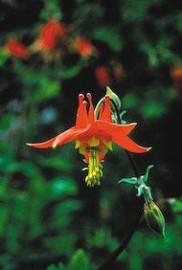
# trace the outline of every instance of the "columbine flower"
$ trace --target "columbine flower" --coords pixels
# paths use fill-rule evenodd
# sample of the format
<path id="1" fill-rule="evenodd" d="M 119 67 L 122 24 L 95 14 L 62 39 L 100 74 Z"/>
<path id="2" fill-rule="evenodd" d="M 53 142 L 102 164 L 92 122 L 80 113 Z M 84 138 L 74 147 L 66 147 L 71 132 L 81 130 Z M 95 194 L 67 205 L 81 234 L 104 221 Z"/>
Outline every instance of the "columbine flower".
<path id="1" fill-rule="evenodd" d="M 53 19 L 51 20 L 49 20 L 46 25 L 43 26 L 40 33 L 40 42 L 43 49 L 48 50 L 55 49 L 58 45 L 59 41 L 65 36 L 66 32 L 66 27 L 64 23 L 60 23 L 57 21 Z"/>
<path id="2" fill-rule="evenodd" d="M 71 46 L 73 50 L 74 52 L 74 50 L 78 52 L 79 53 L 81 57 L 86 58 L 92 56 L 96 56 L 97 54 L 96 48 L 92 45 L 92 43 L 85 37 L 80 36 L 76 37 L 73 41 L 73 42 Z"/>
<path id="3" fill-rule="evenodd" d="M 121 66 L 120 65 L 118 65 L 114 67 L 113 68 L 114 79 L 117 80 L 115 81 L 119 83 L 122 79 L 123 77 L 123 70 Z"/>
<path id="4" fill-rule="evenodd" d="M 97 80 L 97 81 L 101 88 L 105 88 L 108 84 L 109 86 L 111 82 L 110 77 L 109 70 L 107 66 L 100 66 L 96 68 L 95 72 L 95 76 Z"/>
<path id="5" fill-rule="evenodd" d="M 102 166 L 101 162 L 103 161 L 104 157 L 108 150 L 112 150 L 112 142 L 129 151 L 136 153 L 143 153 L 148 151 L 151 149 L 140 146 L 127 136 L 136 125 L 136 123 L 126 124 L 117 124 L 112 122 L 110 107 L 110 100 L 109 96 L 105 96 L 105 103 L 101 107 L 99 116 L 97 120 L 94 114 L 94 108 L 92 102 L 92 97 L 90 93 L 88 93 L 87 96 L 89 103 L 89 108 L 87 112 L 87 104 L 82 94 L 79 95 L 79 104 L 77 113 L 76 124 L 72 127 L 64 132 L 53 138 L 43 143 L 27 144 L 36 148 L 47 148 L 51 147 L 55 148 L 56 146 L 63 145 L 70 142 L 74 140 L 76 142 L 75 147 L 84 156 L 84 160 L 88 167 L 82 170 L 88 170 L 88 174 L 85 179 L 88 186 L 100 185 L 100 180 L 103 175 L 102 170 Z"/>
<path id="6" fill-rule="evenodd" d="M 40 35 L 38 39 L 36 39 L 30 47 L 30 51 L 33 53 L 40 53 L 45 61 L 56 59 L 63 54 L 63 50 L 62 49 L 64 41 L 65 36 L 67 31 L 67 29 L 66 25 L 55 20 L 56 19 L 51 19 L 44 25 L 42 27 L 40 31 Z"/>
<path id="7" fill-rule="evenodd" d="M 11 39 L 6 43 L 5 48 L 7 49 L 8 53 L 17 57 L 22 58 L 26 58 L 28 55 L 28 51 L 26 47 L 19 41 L 15 39 Z"/>
<path id="8" fill-rule="evenodd" d="M 171 66 L 170 71 L 171 78 L 173 82 L 173 86 L 175 90 L 180 91 L 182 90 L 182 64 L 178 64 L 177 66 Z"/>

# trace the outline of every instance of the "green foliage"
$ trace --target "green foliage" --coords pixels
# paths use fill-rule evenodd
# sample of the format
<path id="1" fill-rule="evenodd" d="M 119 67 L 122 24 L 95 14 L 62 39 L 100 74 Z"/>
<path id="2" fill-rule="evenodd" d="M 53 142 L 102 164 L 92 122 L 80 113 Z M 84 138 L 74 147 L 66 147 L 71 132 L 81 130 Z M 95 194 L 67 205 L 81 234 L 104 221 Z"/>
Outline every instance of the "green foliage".
<path id="1" fill-rule="evenodd" d="M 85 250 L 80 249 L 76 251 L 71 258 L 66 268 L 62 263 L 61 263 L 57 265 L 59 266 L 51 265 L 46 269 L 49 270 L 78 270 L 76 269 L 85 270 L 90 270 L 90 263 L 89 259 L 87 255 L 84 251 Z"/>
<path id="2" fill-rule="evenodd" d="M 3 67 L 8 59 L 8 55 L 5 50 L 1 49 L 0 50 L 0 68 Z"/>
<path id="3" fill-rule="evenodd" d="M 53 265 L 51 265 L 46 269 L 49 270 L 66 270 L 65 266 L 61 263 L 57 266 Z"/>
<path id="4" fill-rule="evenodd" d="M 122 45 L 121 38 L 119 34 L 115 29 L 110 27 L 101 26 L 97 28 L 96 28 L 93 34 L 93 37 L 98 40 L 107 44 L 113 51 L 114 52 L 120 52 L 122 49 Z"/>
<path id="5" fill-rule="evenodd" d="M 0 269 L 7 270 L 31 269 L 40 270 L 85 270 L 96 269 L 123 240 L 138 211 L 138 199 L 130 185 L 118 185 L 118 179 L 124 178 L 125 182 L 136 184 L 135 178 L 128 178 L 133 173 L 125 153 L 114 146 L 114 150 L 106 156 L 105 161 L 103 182 L 100 187 L 91 189 L 85 187 L 82 158 L 75 150 L 73 145 L 44 150 L 30 149 L 25 142 L 40 142 L 48 139 L 74 125 L 78 93 L 92 92 L 94 105 L 104 95 L 106 89 L 100 86 L 96 73 L 98 67 L 105 67 L 106 77 L 101 76 L 100 80 L 111 88 L 121 100 L 121 105 L 116 97 L 114 98 L 120 111 L 127 110 L 123 123 L 138 122 L 138 126 L 133 136 L 143 145 L 152 146 L 152 151 L 143 156 L 137 156 L 136 160 L 142 172 L 150 164 L 155 164 L 155 170 L 150 180 L 154 197 L 157 202 L 159 194 L 162 198 L 160 208 L 164 214 L 167 223 L 165 240 L 158 237 L 147 228 L 143 222 L 124 252 L 120 256 L 113 268 L 133 270 L 151 269 L 181 269 L 182 217 L 182 206 L 179 185 L 181 174 L 181 162 L 177 155 L 181 148 L 180 118 L 181 114 L 181 85 L 176 86 L 175 81 L 171 76 L 171 67 L 181 64 L 180 34 L 182 27 L 182 13 L 175 1 L 140 0 L 94 1 L 86 1 L 82 0 L 68 1 L 49 0 L 25 1 L 14 0 L 1 2 L 0 71 L 0 231 Z M 6 42 L 13 37 L 20 41 L 28 48 L 39 39 L 40 29 L 49 19 L 56 19 L 66 24 L 66 35 L 60 43 L 61 54 L 38 51 L 26 59 L 8 53 Z M 95 49 L 93 54 L 83 57 L 79 51 L 73 50 L 75 37 L 85 37 Z M 115 69 L 118 65 L 122 67 L 119 78 Z"/>
<path id="6" fill-rule="evenodd" d="M 182 214 L 182 198 L 172 198 L 168 200 L 168 201 L 171 206 L 174 213 L 178 214 Z"/>
<path id="7" fill-rule="evenodd" d="M 73 256 L 70 261 L 68 265 L 68 270 L 74 270 L 78 269 L 85 270 L 89 270 L 90 267 L 88 266 L 90 265 L 89 260 L 87 256 L 83 250 L 78 250 Z"/>

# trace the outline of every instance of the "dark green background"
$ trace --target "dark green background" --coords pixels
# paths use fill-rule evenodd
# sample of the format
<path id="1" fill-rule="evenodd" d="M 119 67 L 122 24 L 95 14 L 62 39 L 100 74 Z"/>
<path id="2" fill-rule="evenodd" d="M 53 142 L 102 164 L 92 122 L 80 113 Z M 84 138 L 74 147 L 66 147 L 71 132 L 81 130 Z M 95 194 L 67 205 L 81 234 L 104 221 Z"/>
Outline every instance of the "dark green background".
<path id="1" fill-rule="evenodd" d="M 128 110 L 124 118 L 128 122 L 138 122 L 137 126 L 131 137 L 141 145 L 152 146 L 152 150 L 147 154 L 133 155 L 143 175 L 148 165 L 154 164 L 154 168 L 151 172 L 148 183 L 152 189 L 154 199 L 162 210 L 166 220 L 166 238 L 162 239 L 147 227 L 144 221 L 124 252 L 120 256 L 111 269 L 140 270 L 169 270 L 182 268 L 182 223 L 181 182 L 182 168 L 181 164 L 182 136 L 181 126 L 182 104 L 181 87 L 176 88 L 173 80 L 170 75 L 170 67 L 181 64 L 181 50 L 180 37 L 182 29 L 182 8 L 181 1 L 160 0 L 90 1 L 76 0 L 72 1 L 40 0 L 32 1 L 0 1 L 0 166 L 0 267 L 4 270 L 22 269 L 77 270 L 96 269 L 121 242 L 137 215 L 139 200 L 133 187 L 125 184 L 119 185 L 118 181 L 124 177 L 134 176 L 131 166 L 124 151 L 115 146 L 113 151 L 106 156 L 104 164 L 104 176 L 100 187 L 87 188 L 84 182 L 84 177 L 82 157 L 74 148 L 74 143 L 55 149 L 39 150 L 27 147 L 25 142 L 39 142 L 51 138 L 74 124 L 77 106 L 77 94 L 91 92 L 95 105 L 104 94 L 106 90 L 100 87 L 95 77 L 95 69 L 99 66 L 107 66 L 110 70 L 112 79 L 109 86 L 120 96 L 123 110 Z M 76 27 L 73 36 L 82 35 L 89 39 L 99 52 L 99 56 L 83 59 L 77 54 L 70 54 L 46 63 L 39 55 L 23 60 L 4 54 L 4 46 L 9 38 L 16 37 L 28 46 L 37 38 L 39 26 L 45 23 L 52 17 Z M 119 64 L 123 69 L 123 77 L 118 83 L 113 75 L 113 68 Z"/>

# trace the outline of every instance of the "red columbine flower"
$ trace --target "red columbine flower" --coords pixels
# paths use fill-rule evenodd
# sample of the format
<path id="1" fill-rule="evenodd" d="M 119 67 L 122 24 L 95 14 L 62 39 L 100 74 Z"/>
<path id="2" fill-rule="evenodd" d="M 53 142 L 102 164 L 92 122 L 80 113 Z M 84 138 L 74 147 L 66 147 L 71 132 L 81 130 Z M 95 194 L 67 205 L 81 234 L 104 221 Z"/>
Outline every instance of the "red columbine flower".
<path id="1" fill-rule="evenodd" d="M 173 85 L 174 89 L 179 90 L 177 91 L 181 91 L 182 89 L 182 64 L 177 65 L 179 66 L 171 66 L 170 70 L 170 74 L 173 81 Z"/>
<path id="2" fill-rule="evenodd" d="M 113 69 L 114 77 L 117 82 L 120 82 L 123 77 L 123 72 L 122 67 L 118 65 L 119 66 L 115 66 Z"/>
<path id="3" fill-rule="evenodd" d="M 80 55 L 80 56 L 84 58 L 89 57 L 93 55 L 96 55 L 97 53 L 95 48 L 91 43 L 86 37 L 76 37 L 74 41 L 73 42 L 72 46 Z"/>
<path id="4" fill-rule="evenodd" d="M 20 58 L 26 58 L 28 55 L 28 51 L 26 47 L 19 41 L 15 39 L 11 39 L 6 43 L 5 47 L 11 55 L 13 55 Z"/>
<path id="5" fill-rule="evenodd" d="M 110 100 L 109 96 L 105 96 L 105 103 L 101 106 L 100 113 L 98 119 L 95 118 L 94 113 L 94 108 L 92 102 L 92 97 L 90 93 L 88 93 L 87 96 L 89 103 L 89 108 L 87 113 L 86 102 L 84 100 L 84 96 L 80 94 L 79 97 L 79 103 L 76 120 L 76 124 L 72 127 L 64 132 L 53 138 L 43 143 L 27 144 L 36 148 L 47 148 L 51 147 L 55 148 L 56 146 L 63 145 L 72 141 L 76 141 L 75 147 L 84 156 L 84 160 L 88 167 L 83 169 L 88 170 L 88 174 L 85 179 L 88 186 L 100 185 L 100 179 L 103 175 L 101 161 L 102 163 L 104 157 L 108 150 L 112 150 L 112 142 L 129 151 L 136 153 L 143 153 L 148 151 L 151 149 L 140 146 L 130 139 L 128 135 L 131 131 L 136 125 L 136 123 L 126 124 L 117 124 L 112 122 L 110 107 Z"/>
<path id="6" fill-rule="evenodd" d="M 111 85 L 112 82 L 117 82 L 118 84 L 121 80 L 123 75 L 123 71 L 121 67 L 121 66 L 118 65 L 114 67 L 104 66 L 105 65 L 96 67 L 95 72 L 95 76 L 98 83 L 101 88 L 105 88 L 107 85 Z"/>
<path id="7" fill-rule="evenodd" d="M 95 71 L 95 76 L 99 85 L 100 85 L 100 87 L 104 88 L 108 85 L 110 85 L 111 79 L 110 81 L 110 76 L 108 67 L 106 66 L 100 66 L 96 68 Z"/>
<path id="8" fill-rule="evenodd" d="M 34 42 L 30 47 L 30 51 L 33 53 L 40 53 L 45 61 L 49 61 L 55 59 L 56 59 L 63 54 L 63 50 L 62 50 L 64 42 L 64 38 L 67 31 L 67 28 L 65 24 L 59 22 L 54 19 L 50 19 L 41 29 L 39 38 L 34 41 Z"/>
<path id="9" fill-rule="evenodd" d="M 48 21 L 46 25 L 43 26 L 40 33 L 40 43 L 43 49 L 47 50 L 51 50 L 56 48 L 57 47 L 59 42 L 65 35 L 66 31 L 66 27 L 64 23 L 60 23 L 57 21 L 53 19 L 49 21 Z"/>

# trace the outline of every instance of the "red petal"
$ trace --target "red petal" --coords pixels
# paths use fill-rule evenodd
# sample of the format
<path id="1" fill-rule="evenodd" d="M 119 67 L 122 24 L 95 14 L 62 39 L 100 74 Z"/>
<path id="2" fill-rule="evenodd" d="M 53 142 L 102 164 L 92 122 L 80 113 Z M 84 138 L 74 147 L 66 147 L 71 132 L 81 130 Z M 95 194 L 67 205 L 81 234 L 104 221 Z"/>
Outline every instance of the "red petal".
<path id="1" fill-rule="evenodd" d="M 30 144 L 32 143 L 27 143 L 27 145 L 37 148 L 46 148 L 53 147 L 53 148 L 57 146 L 66 144 L 74 140 L 81 134 L 87 131 L 88 129 L 88 125 L 87 127 L 82 129 L 79 129 L 75 126 L 71 128 L 62 133 L 51 139 L 47 141 L 40 143 Z"/>
<path id="2" fill-rule="evenodd" d="M 27 143 L 27 145 L 35 148 L 48 148 L 52 147 L 54 140 L 55 142 L 56 137 L 53 138 L 47 141 L 40 143 L 31 144 L 33 143 Z"/>
<path id="3" fill-rule="evenodd" d="M 85 129 L 79 129 L 75 126 L 71 128 L 62 133 L 57 136 L 54 142 L 54 147 L 65 144 L 71 142 L 71 141 L 76 139 L 77 137 L 78 136 L 87 130 L 87 128 Z"/>
<path id="4" fill-rule="evenodd" d="M 28 143 L 27 145 L 37 148 L 45 148 L 56 147 L 57 145 L 61 145 L 65 144 L 69 142 L 75 138 L 75 134 L 79 133 L 78 132 L 78 130 L 74 127 L 73 127 L 69 129 L 55 137 L 47 141 L 40 143 L 30 144 Z"/>
<path id="5" fill-rule="evenodd" d="M 109 72 L 109 68 L 106 66 L 99 66 L 101 67 L 97 67 L 95 71 L 95 76 L 99 85 L 101 86 L 99 87 L 105 88 L 106 86 L 111 84 L 111 80 Z"/>
<path id="6" fill-rule="evenodd" d="M 98 120 L 95 123 L 97 127 L 98 131 L 99 132 L 103 134 L 104 137 L 104 134 L 108 135 L 112 137 L 115 135 L 119 134 L 119 136 L 128 135 L 133 129 L 136 125 L 136 123 L 124 124 L 117 124 L 104 121 Z"/>
<path id="7" fill-rule="evenodd" d="M 87 97 L 89 102 L 89 109 L 88 114 L 89 122 L 92 123 L 94 122 L 94 109 L 92 101 L 92 95 L 89 93 L 87 93 Z"/>
<path id="8" fill-rule="evenodd" d="M 26 47 L 20 42 L 18 40 L 12 39 L 8 41 L 6 45 L 5 45 L 8 50 L 12 55 L 22 58 L 26 58 L 28 55 L 28 51 Z"/>
<path id="9" fill-rule="evenodd" d="M 112 120 L 110 108 L 110 100 L 109 96 L 105 96 L 105 102 L 104 107 L 101 107 L 101 110 L 99 120 L 103 121 L 112 122 Z"/>
<path id="10" fill-rule="evenodd" d="M 81 93 L 78 97 L 79 101 L 79 104 L 77 112 L 76 125 L 76 127 L 81 128 L 85 127 L 86 126 L 88 122 L 88 118 L 86 108 L 86 102 L 84 101 L 84 97 Z"/>
<path id="11" fill-rule="evenodd" d="M 99 156 L 99 161 L 102 161 L 104 158 L 106 154 L 107 153 L 100 153 Z"/>
<path id="12" fill-rule="evenodd" d="M 143 147 L 137 144 L 132 140 L 129 137 L 125 136 L 121 136 L 118 134 L 117 134 L 112 137 L 112 141 L 121 147 L 128 151 L 135 153 L 142 153 L 147 152 L 152 148 L 150 147 Z"/>

